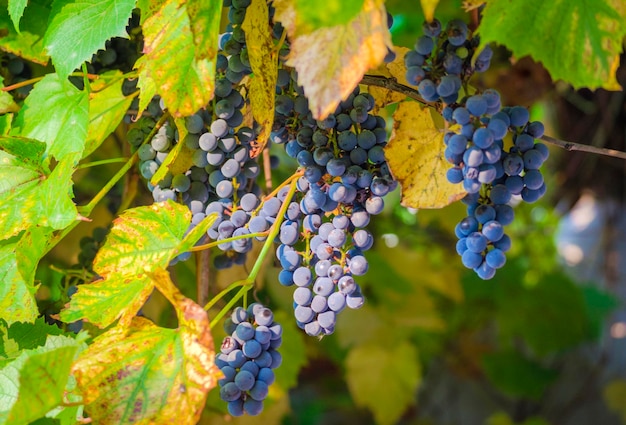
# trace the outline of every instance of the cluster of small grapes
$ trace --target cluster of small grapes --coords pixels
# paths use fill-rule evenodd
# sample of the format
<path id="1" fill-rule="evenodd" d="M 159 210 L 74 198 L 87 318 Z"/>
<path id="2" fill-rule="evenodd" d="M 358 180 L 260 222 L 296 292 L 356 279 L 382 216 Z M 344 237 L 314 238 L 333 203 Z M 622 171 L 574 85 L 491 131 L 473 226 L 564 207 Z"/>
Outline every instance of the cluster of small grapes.
<path id="1" fill-rule="evenodd" d="M 230 319 L 225 322 L 225 330 L 230 336 L 225 337 L 222 343 L 220 352 L 215 359 L 216 366 L 220 369 L 224 377 L 218 381 L 221 398 L 228 403 L 228 412 L 234 416 L 240 416 L 246 413 L 250 415 L 257 415 L 263 410 L 263 401 L 267 396 L 269 386 L 276 380 L 273 370 L 282 364 L 282 357 L 277 350 L 282 342 L 282 326 L 274 321 L 274 316 L 271 310 L 258 303 L 253 303 L 246 309 L 238 306 L 233 312 Z"/>
<path id="2" fill-rule="evenodd" d="M 0 68 L 1 74 L 4 79 L 4 84 L 9 85 L 22 82 L 32 78 L 32 71 L 27 61 L 18 56 L 8 53 L 3 53 L 0 57 Z M 32 84 L 13 91 L 15 97 L 22 99 L 26 97 L 32 88 Z"/>
<path id="3" fill-rule="evenodd" d="M 250 4 L 252 0 L 223 0 L 223 6 L 228 8 L 228 24 L 225 32 L 220 36 L 219 43 L 219 47 L 226 56 L 222 55 L 222 61 L 227 60 L 227 65 L 224 72 L 227 79 L 236 84 L 240 82 L 244 76 L 251 73 L 249 58 L 245 38 L 245 33 L 242 28 L 242 24 L 245 18 L 247 8 Z M 218 57 L 218 67 L 220 66 Z"/>
<path id="4" fill-rule="evenodd" d="M 90 72 L 100 74 L 113 69 L 117 69 L 123 72 L 128 72 L 132 70 L 136 61 L 141 54 L 143 47 L 143 37 L 140 25 L 140 16 L 137 9 L 132 14 L 126 29 L 128 37 L 115 37 L 107 41 L 105 45 L 105 49 L 100 50 L 93 56 L 89 65 L 91 69 Z"/>
<path id="5" fill-rule="evenodd" d="M 500 97 L 496 90 L 487 90 L 483 93 L 467 98 L 463 104 L 444 108 L 444 119 L 461 126 L 459 133 L 449 132 L 443 137 L 446 144 L 445 157 L 453 166 L 447 173 L 448 180 L 453 183 L 462 183 L 468 194 L 463 201 L 468 205 L 468 215 L 457 225 L 455 232 L 458 238 L 457 250 L 465 267 L 473 269 L 482 279 L 490 279 L 506 262 L 505 252 L 510 249 L 511 240 L 504 232 L 504 227 L 513 221 L 514 213 L 509 203 L 514 195 L 520 196 L 523 201 L 534 202 L 545 194 L 546 188 L 543 177 L 539 169 L 548 156 L 547 146 L 534 140 L 543 136 L 544 127 L 540 122 L 529 122 L 528 110 L 522 107 L 500 108 Z M 506 151 L 504 140 L 508 133 L 512 134 L 513 145 Z"/>
<path id="6" fill-rule="evenodd" d="M 404 61 L 407 69 L 406 78 L 409 84 L 416 86 L 420 94 L 426 101 L 435 102 L 440 100 L 447 104 L 456 103 L 463 81 L 467 80 L 475 71 L 484 72 L 489 66 L 493 51 L 487 46 L 479 54 L 474 65 L 472 67 L 472 58 L 479 43 L 479 37 L 470 37 L 467 25 L 459 20 L 451 20 L 443 31 L 441 23 L 435 19 L 422 25 L 424 35 L 417 39 L 414 49 L 405 54 Z"/>
<path id="7" fill-rule="evenodd" d="M 374 98 L 369 93 L 360 93 L 358 86 L 348 98 L 341 103 L 335 112 L 323 121 L 313 119 L 306 100 L 297 84 L 296 72 L 280 69 L 277 88 L 275 126 L 271 138 L 274 144 L 284 144 L 287 154 L 296 159 L 305 174 L 299 180 L 297 186 L 299 194 L 289 207 L 279 237 L 281 244 L 277 250 L 277 256 L 283 269 L 279 276 L 280 283 L 286 286 L 297 285 L 294 295 L 294 314 L 298 325 L 309 335 L 329 334 L 334 331 L 336 315 L 346 307 L 359 308 L 364 300 L 359 286 L 353 278 L 367 272 L 368 263 L 362 253 L 373 245 L 373 237 L 366 229 L 371 215 L 380 213 L 384 206 L 383 196 L 396 187 L 397 183 L 391 176 L 385 158 L 383 148 L 387 140 L 384 119 L 369 113 L 374 106 Z"/>

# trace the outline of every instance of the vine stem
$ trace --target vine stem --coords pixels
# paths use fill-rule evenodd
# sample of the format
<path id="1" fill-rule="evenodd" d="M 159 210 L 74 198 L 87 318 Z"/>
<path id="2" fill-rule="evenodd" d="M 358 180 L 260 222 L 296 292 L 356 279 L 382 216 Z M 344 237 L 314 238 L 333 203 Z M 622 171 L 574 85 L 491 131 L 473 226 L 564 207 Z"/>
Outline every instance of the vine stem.
<path id="1" fill-rule="evenodd" d="M 189 251 L 194 252 L 206 250 L 219 245 L 223 243 L 226 243 L 238 240 L 251 238 L 258 237 L 265 237 L 270 233 L 266 231 L 267 232 L 261 232 L 253 233 L 242 235 L 235 236 L 215 241 L 205 244 L 192 247 Z"/>
<path id="2" fill-rule="evenodd" d="M 225 305 L 211 322 L 211 327 L 222 319 L 226 314 L 254 285 L 254 283 L 268 253 L 272 247 L 275 239 L 279 232 L 287 209 L 296 190 L 297 179 L 292 177 L 287 181 L 291 180 L 290 189 L 280 208 L 275 221 L 272 225 L 268 236 L 247 278 L 241 281 L 237 281 L 222 291 L 205 306 L 205 310 L 209 309 L 221 298 L 233 289 L 241 285 L 241 287 L 235 296 Z"/>
<path id="3" fill-rule="evenodd" d="M 24 87 L 29 85 L 34 84 L 42 80 L 44 76 L 38 77 L 30 79 L 4 87 L 0 88 L 0 91 L 9 91 Z M 83 76 L 91 80 L 95 80 L 101 77 L 95 74 L 86 74 L 82 72 L 75 72 L 70 74 L 70 76 L 74 76 L 83 77 Z"/>
<path id="4" fill-rule="evenodd" d="M 427 102 L 420 96 L 418 91 L 405 85 L 398 83 L 395 78 L 376 75 L 365 75 L 362 80 L 361 84 L 380 87 L 403 94 L 412 99 L 427 106 L 434 107 L 436 103 Z M 626 159 L 626 152 L 611 149 L 603 148 L 561 140 L 544 134 L 540 139 L 545 142 L 562 148 L 568 151 L 578 151 L 591 153 L 606 156 L 622 159 Z"/>
<path id="5" fill-rule="evenodd" d="M 120 163 L 125 162 L 129 160 L 130 159 L 125 157 L 122 157 L 118 158 L 114 158 L 96 161 L 91 162 L 82 164 L 79 164 L 76 168 L 76 170 L 88 168 L 96 166 L 114 163 Z"/>

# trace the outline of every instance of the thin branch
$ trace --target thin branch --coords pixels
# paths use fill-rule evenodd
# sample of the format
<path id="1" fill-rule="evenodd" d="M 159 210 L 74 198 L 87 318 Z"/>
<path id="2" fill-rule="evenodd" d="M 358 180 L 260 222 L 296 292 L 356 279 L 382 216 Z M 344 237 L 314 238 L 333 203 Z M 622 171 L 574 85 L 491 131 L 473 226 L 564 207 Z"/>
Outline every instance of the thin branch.
<path id="1" fill-rule="evenodd" d="M 424 101 L 417 90 L 397 82 L 395 78 L 375 75 L 365 75 L 362 80 L 362 84 L 380 87 L 403 94 L 412 99 L 429 106 L 434 107 L 435 103 Z M 626 159 L 626 152 L 611 149 L 603 148 L 556 139 L 550 136 L 544 135 L 539 139 L 545 142 L 562 148 L 568 151 L 580 151 L 622 159 Z"/>

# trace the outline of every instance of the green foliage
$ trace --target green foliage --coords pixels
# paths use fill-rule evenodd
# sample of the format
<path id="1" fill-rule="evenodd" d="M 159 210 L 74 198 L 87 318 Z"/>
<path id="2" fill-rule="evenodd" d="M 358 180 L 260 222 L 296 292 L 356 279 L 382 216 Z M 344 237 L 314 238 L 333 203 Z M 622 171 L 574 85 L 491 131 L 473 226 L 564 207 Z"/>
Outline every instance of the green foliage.
<path id="1" fill-rule="evenodd" d="M 55 0 L 52 5 L 51 18 L 44 39 L 45 46 L 60 77 L 65 78 L 76 68 L 89 59 L 95 51 L 104 47 L 104 42 L 113 37 L 121 37 L 126 35 L 125 28 L 135 4 L 135 0 Z"/>
<path id="2" fill-rule="evenodd" d="M 503 44 L 519 57 L 529 55 L 544 65 L 554 79 L 562 79 L 576 87 L 603 88 L 615 90 L 620 88 L 615 77 L 615 72 L 619 63 L 619 55 L 622 50 L 622 39 L 626 34 L 626 7 L 621 0 L 560 0 L 547 3 L 541 0 L 511 2 L 507 0 L 489 0 L 485 9 L 479 30 L 482 45 L 492 42 Z"/>
<path id="3" fill-rule="evenodd" d="M 23 15 L 25 9 L 28 3 L 28 0 L 9 0 L 8 11 L 15 28 L 19 32 L 19 23 Z"/>
<path id="4" fill-rule="evenodd" d="M 20 32 L 16 30 L 6 7 L 0 7 L 0 28 L 6 35 L 0 39 L 0 47 L 4 50 L 37 63 L 46 64 L 49 58 L 44 46 L 44 35 L 47 27 L 41 24 L 48 21 L 50 14 L 51 2 L 48 0 L 32 0 L 29 3 L 20 22 Z"/>
<path id="5" fill-rule="evenodd" d="M 364 0 L 353 0 L 345 1 L 335 0 L 327 1 L 315 0 L 311 1 L 303 0 L 296 0 L 295 5 L 297 20 L 300 34 L 306 34 L 323 27 L 333 27 L 331 26 L 346 24 L 358 14 L 363 6 Z"/>

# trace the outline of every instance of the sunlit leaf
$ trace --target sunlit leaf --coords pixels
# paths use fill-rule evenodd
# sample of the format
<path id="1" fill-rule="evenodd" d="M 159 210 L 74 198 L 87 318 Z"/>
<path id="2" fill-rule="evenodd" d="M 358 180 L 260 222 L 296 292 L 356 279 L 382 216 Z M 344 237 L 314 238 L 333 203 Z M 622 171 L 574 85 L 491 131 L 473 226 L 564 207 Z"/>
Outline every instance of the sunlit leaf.
<path id="1" fill-rule="evenodd" d="M 206 106 L 213 96 L 215 68 L 215 63 L 207 58 L 197 59 L 204 56 L 195 45 L 186 4 L 183 0 L 169 0 L 162 5 L 161 9 L 145 21 L 143 27 L 145 58 L 137 65 L 140 80 L 147 77 L 153 82 L 171 114 L 176 117 L 189 116 L 201 108 Z M 140 85 L 142 92 L 144 87 Z"/>
<path id="2" fill-rule="evenodd" d="M 222 6 L 224 4 L 218 0 L 187 0 L 187 11 L 191 25 L 191 29 L 193 36 L 193 40 L 196 47 L 195 51 L 196 59 L 207 59 L 214 64 L 217 53 L 219 30 Z"/>
<path id="3" fill-rule="evenodd" d="M 195 150 L 189 147 L 185 142 L 188 132 L 186 128 L 184 119 L 179 118 L 174 120 L 179 132 L 179 141 L 169 153 L 150 180 L 151 184 L 156 185 L 161 181 L 169 174 L 173 176 L 184 173 L 192 167 L 193 163 L 193 155 Z"/>
<path id="4" fill-rule="evenodd" d="M 418 353 L 416 347 L 407 341 L 396 341 L 392 344 L 382 345 L 374 342 L 360 345 L 350 350 L 345 362 L 346 368 L 346 378 L 350 392 L 357 404 L 371 410 L 377 423 L 384 425 L 394 424 L 400 419 L 405 409 L 415 402 L 415 392 L 421 379 L 421 372 L 418 360 Z"/>
<path id="5" fill-rule="evenodd" d="M 93 54 L 99 49 L 103 49 L 107 40 L 113 37 L 127 37 L 126 28 L 133 9 L 135 5 L 135 0 L 55 0 L 53 4 L 51 16 L 45 35 L 45 44 L 57 72 L 64 78 L 84 62 L 90 60 Z"/>
<path id="6" fill-rule="evenodd" d="M 38 314 L 38 310 L 35 298 L 36 289 L 34 283 L 34 276 L 38 261 L 44 253 L 47 242 L 50 236 L 50 232 L 39 228 L 32 228 L 31 231 L 25 233 L 18 239 L 0 242 L 0 283 L 0 317 L 10 324 L 17 322 L 34 322 Z"/>
<path id="7" fill-rule="evenodd" d="M 274 19 L 280 21 L 287 30 L 291 43 L 291 51 L 287 64 L 294 67 L 298 72 L 298 83 L 302 85 L 314 118 L 323 119 L 335 110 L 341 100 L 347 97 L 361 80 L 366 71 L 381 64 L 391 44 L 390 35 L 387 26 L 387 16 L 384 6 L 374 0 L 365 0 L 362 9 L 355 18 L 345 25 L 321 28 L 308 34 L 298 36 L 298 23 L 292 2 L 286 0 L 274 1 L 276 11 Z"/>
<path id="8" fill-rule="evenodd" d="M 550 73 L 554 80 L 561 79 L 571 84 L 576 88 L 604 88 L 610 90 L 621 90 L 615 75 L 619 62 L 619 56 L 622 50 L 622 42 L 626 32 L 626 3 L 620 0 L 558 0 L 547 2 L 540 0 L 513 2 L 506 0 L 490 0 L 483 12 L 479 30 L 482 45 L 492 42 L 502 43 L 518 57 L 529 55 L 543 64 Z"/>
<path id="9" fill-rule="evenodd" d="M 0 32 L 3 36 L 0 39 L 0 48 L 6 51 L 29 60 L 43 65 L 47 64 L 49 58 L 44 46 L 43 39 L 46 26 L 42 24 L 48 22 L 51 2 L 47 0 L 30 0 L 28 5 L 20 22 L 20 32 L 18 33 L 10 16 L 6 7 L 0 7 Z"/>
<path id="10" fill-rule="evenodd" d="M 274 117 L 274 109 L 275 89 L 278 69 L 277 52 L 274 47 L 270 28 L 268 24 L 269 18 L 268 6 L 266 0 L 252 0 L 252 4 L 248 7 L 245 19 L 242 25 L 246 35 L 246 43 L 249 55 L 251 69 L 253 73 L 250 83 L 250 99 L 253 117 L 263 127 L 257 138 L 256 154 L 266 146 L 271 131 Z"/>
<path id="11" fill-rule="evenodd" d="M 121 76 L 121 71 L 113 71 L 103 76 L 92 87 L 93 92 L 89 100 L 89 122 L 87 130 L 87 138 L 83 154 L 84 157 L 90 154 L 99 147 L 102 142 L 113 132 L 121 122 L 130 106 L 132 102 L 132 97 L 123 96 L 122 89 L 123 79 L 117 77 Z M 98 84 L 108 84 L 105 89 L 99 90 Z M 116 82 L 110 83 L 110 80 L 117 78 Z"/>
<path id="12" fill-rule="evenodd" d="M 46 149 L 46 144 L 36 140 L 20 137 L 14 137 L 8 136 L 6 137 L 0 137 L 0 149 L 14 157 L 23 166 L 37 170 L 44 159 L 43 156 Z M 3 177 L 10 177 L 10 174 L 2 173 Z"/>
<path id="13" fill-rule="evenodd" d="M 78 154 L 67 155 L 57 164 L 51 173 L 22 161 L 0 150 L 0 217 L 0 239 L 6 239 L 32 226 L 49 227 L 56 229 L 65 228 L 78 218 L 76 207 L 72 200 L 72 182 L 71 178 L 78 158 Z"/>
<path id="14" fill-rule="evenodd" d="M 406 67 L 404 63 L 404 56 L 411 49 L 397 46 L 393 48 L 396 55 L 395 59 L 389 63 L 383 63 L 377 68 L 368 72 L 369 75 L 375 75 L 382 76 L 391 80 L 394 80 L 398 83 L 410 87 L 405 77 L 406 71 Z M 368 85 L 368 92 L 375 98 L 375 111 L 388 105 L 400 102 L 406 99 L 407 96 L 397 91 L 373 85 Z"/>
<path id="15" fill-rule="evenodd" d="M 444 132 L 436 127 L 430 112 L 427 108 L 420 108 L 416 102 L 402 102 L 394 114 L 394 128 L 389 142 L 385 149 L 385 153 L 391 172 L 400 183 L 402 187 L 402 204 L 407 207 L 420 208 L 440 208 L 458 200 L 466 194 L 460 185 L 454 185 L 448 182 L 446 174 L 450 165 L 444 157 Z"/>
<path id="16" fill-rule="evenodd" d="M 74 339 L 64 336 L 48 336 L 45 345 L 35 349 L 23 351 L 20 356 L 0 370 L 0 423 L 19 424 L 26 424 L 44 415 L 62 402 L 64 390 L 68 381 L 71 364 L 82 344 Z"/>
<path id="17" fill-rule="evenodd" d="M 28 0 L 8 0 L 8 11 L 15 28 L 19 34 L 19 24 L 24 12 L 28 2 Z"/>
<path id="18" fill-rule="evenodd" d="M 81 153 L 84 148 L 89 118 L 88 105 L 88 95 L 86 91 L 80 91 L 67 80 L 61 78 L 56 74 L 48 74 L 42 80 L 35 84 L 17 117 L 12 134 L 35 139 L 44 142 L 48 145 L 47 153 L 52 155 L 59 159 L 71 153 Z"/>
<path id="19" fill-rule="evenodd" d="M 118 326 L 99 336 L 74 364 L 72 369 L 84 398 L 87 412 L 96 424 L 128 424 L 132 423 L 169 424 L 196 424 L 200 417 L 208 391 L 215 387 L 219 372 L 214 363 L 213 344 L 207 314 L 199 305 L 177 293 L 170 293 L 167 298 L 174 298 L 179 322 L 179 329 L 159 328 L 146 319 L 137 317 L 133 319 L 129 327 Z"/>
<path id="20" fill-rule="evenodd" d="M 13 98 L 10 93 L 5 91 L 0 91 L 0 114 L 4 114 L 10 112 L 15 112 L 19 111 L 19 106 L 15 102 Z M 0 86 L 3 86 L 4 77 L 0 76 Z"/>
<path id="21" fill-rule="evenodd" d="M 61 312 L 61 319 L 68 322 L 84 319 L 102 328 L 107 327 L 119 317 L 122 325 L 128 325 L 154 288 L 154 279 L 151 273 L 166 268 L 172 258 L 181 253 L 179 249 L 191 220 L 191 213 L 186 206 L 169 201 L 127 210 L 116 220 L 103 246 L 99 251 L 94 261 L 93 270 L 103 278 L 91 284 L 80 285 L 76 294 L 72 297 L 69 307 Z M 216 217 L 210 216 L 197 226 L 201 229 L 195 233 L 200 238 Z M 186 243 L 183 248 L 196 241 Z"/>
<path id="22" fill-rule="evenodd" d="M 23 350 L 30 350 L 45 345 L 48 335 L 62 335 L 63 331 L 57 326 L 46 323 L 44 317 L 39 317 L 33 323 L 23 322 L 16 322 L 12 324 L 6 329 L 4 343 L 5 346 L 10 341 L 13 346 L 14 350 L 5 353 L 8 358 L 15 358 L 19 356 Z"/>
<path id="23" fill-rule="evenodd" d="M 346 24 L 356 16 L 361 10 L 363 6 L 364 0 L 296 0 L 295 3 L 298 35 L 306 34 L 320 28 Z"/>

